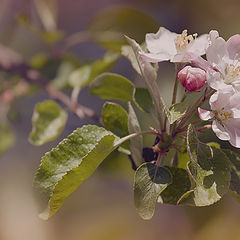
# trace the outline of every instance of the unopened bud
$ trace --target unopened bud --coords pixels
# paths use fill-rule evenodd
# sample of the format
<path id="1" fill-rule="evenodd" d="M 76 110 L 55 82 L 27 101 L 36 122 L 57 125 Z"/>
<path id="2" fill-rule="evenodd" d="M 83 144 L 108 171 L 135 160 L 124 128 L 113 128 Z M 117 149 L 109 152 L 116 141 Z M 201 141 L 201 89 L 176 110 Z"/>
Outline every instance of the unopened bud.
<path id="1" fill-rule="evenodd" d="M 203 70 L 199 68 L 194 68 L 190 66 L 187 66 L 178 72 L 178 78 L 185 90 L 190 92 L 199 90 L 200 89 L 203 87 L 206 81 L 206 72 Z"/>

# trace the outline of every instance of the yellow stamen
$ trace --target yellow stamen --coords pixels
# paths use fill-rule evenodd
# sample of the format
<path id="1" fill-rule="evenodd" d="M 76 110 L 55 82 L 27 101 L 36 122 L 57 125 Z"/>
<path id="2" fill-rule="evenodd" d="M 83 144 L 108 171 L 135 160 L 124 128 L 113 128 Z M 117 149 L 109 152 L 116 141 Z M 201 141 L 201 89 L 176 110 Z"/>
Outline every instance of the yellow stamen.
<path id="1" fill-rule="evenodd" d="M 175 39 L 175 44 L 177 51 L 181 52 L 182 51 L 186 49 L 189 43 L 190 43 L 195 39 L 197 38 L 197 33 L 196 33 L 192 35 L 188 35 L 187 30 L 184 30 L 183 29 L 182 34 L 178 34 L 176 38 Z"/>

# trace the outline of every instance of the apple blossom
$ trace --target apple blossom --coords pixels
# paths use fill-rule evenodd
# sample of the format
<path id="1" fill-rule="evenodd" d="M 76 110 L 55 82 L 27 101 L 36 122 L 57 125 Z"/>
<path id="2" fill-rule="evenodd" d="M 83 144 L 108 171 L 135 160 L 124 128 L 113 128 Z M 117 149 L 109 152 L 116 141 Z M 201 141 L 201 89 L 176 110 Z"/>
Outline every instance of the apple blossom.
<path id="1" fill-rule="evenodd" d="M 211 87 L 216 90 L 228 89 L 229 90 L 233 89 L 235 91 L 240 91 L 240 60 L 239 56 L 240 52 L 240 35 L 238 34 L 231 37 L 226 41 L 221 37 L 219 37 L 218 31 L 212 31 L 209 33 L 211 45 L 207 48 L 206 55 L 208 61 L 216 71 L 210 68 L 207 71 L 207 81 L 210 86 Z"/>
<path id="2" fill-rule="evenodd" d="M 197 38 L 197 34 L 188 35 L 187 30 L 183 30 L 181 34 L 174 33 L 170 31 L 163 27 L 160 27 L 159 31 L 156 34 L 152 33 L 146 34 L 146 45 L 149 53 L 142 52 L 141 55 L 146 61 L 153 62 L 158 62 L 171 60 L 169 61 L 174 62 L 186 62 L 199 56 L 204 55 L 209 44 L 208 34 L 204 34 Z M 186 53 L 192 53 L 187 55 Z"/>
<path id="3" fill-rule="evenodd" d="M 199 118 L 206 121 L 208 120 L 212 120 L 212 129 L 220 140 L 227 140 L 235 147 L 240 148 L 240 93 L 232 91 L 216 91 L 211 97 L 209 101 L 210 106 L 212 111 L 208 111 L 200 108 L 198 108 Z"/>
<path id="4" fill-rule="evenodd" d="M 194 68 L 190 66 L 187 66 L 178 72 L 178 78 L 185 90 L 190 92 L 192 91 L 196 91 L 202 88 L 204 85 L 206 81 L 206 72 L 203 70 L 199 68 Z"/>

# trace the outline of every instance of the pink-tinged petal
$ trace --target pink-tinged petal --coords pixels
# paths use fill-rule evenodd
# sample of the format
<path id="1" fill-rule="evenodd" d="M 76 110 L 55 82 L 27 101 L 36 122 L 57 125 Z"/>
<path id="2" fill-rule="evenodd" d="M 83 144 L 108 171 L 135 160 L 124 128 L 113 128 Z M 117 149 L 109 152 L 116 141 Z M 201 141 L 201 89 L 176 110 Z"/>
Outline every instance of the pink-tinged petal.
<path id="1" fill-rule="evenodd" d="M 235 147 L 240 148 L 240 119 L 229 119 L 228 124 L 227 122 L 227 127 L 230 137 L 230 138 L 229 142 Z"/>
<path id="2" fill-rule="evenodd" d="M 139 54 L 143 60 L 147 61 L 148 62 L 156 63 L 158 62 L 167 61 L 171 59 L 172 57 L 172 56 L 166 53 L 149 53 L 139 52 Z"/>
<path id="3" fill-rule="evenodd" d="M 218 91 L 214 93 L 210 98 L 209 103 L 211 107 L 212 110 L 220 110 L 226 107 L 229 103 L 229 100 L 232 93 L 233 95 L 232 91 L 230 92 L 228 92 Z"/>
<path id="4" fill-rule="evenodd" d="M 212 44 L 219 36 L 219 35 L 218 31 L 214 30 L 211 30 L 209 34 L 209 43 Z"/>
<path id="5" fill-rule="evenodd" d="M 240 34 L 236 34 L 229 38 L 227 42 L 226 43 L 227 49 L 229 56 L 229 58 L 234 59 L 238 59 L 240 56 Z"/>
<path id="6" fill-rule="evenodd" d="M 172 62 L 177 63 L 190 63 L 192 60 L 197 58 L 197 56 L 193 53 L 187 52 L 184 52 L 176 54 L 172 60 Z"/>
<path id="7" fill-rule="evenodd" d="M 217 121 L 213 121 L 212 125 L 212 129 L 219 139 L 224 140 L 230 140 L 230 136 L 226 129 L 219 123 Z"/>
<path id="8" fill-rule="evenodd" d="M 146 41 L 147 49 L 148 49 L 150 53 L 166 53 L 170 55 L 175 55 L 177 52 L 175 44 L 175 41 L 174 41 L 177 35 L 176 33 L 171 32 L 165 28 L 164 27 L 160 27 L 159 31 L 156 34 L 152 33 L 146 34 Z"/>
<path id="9" fill-rule="evenodd" d="M 202 110 L 199 106 L 198 110 L 199 118 L 202 120 L 207 121 L 213 118 L 214 116 L 214 114 L 210 111 L 203 109 Z"/>
<path id="10" fill-rule="evenodd" d="M 226 65 L 224 61 L 223 62 L 223 58 L 228 58 L 228 55 L 226 43 L 224 39 L 220 37 L 216 39 L 215 39 L 209 47 L 207 48 L 206 53 L 207 59 L 213 67 L 218 69 L 220 72 L 224 73 L 224 72 Z"/>
<path id="11" fill-rule="evenodd" d="M 232 108 L 231 110 L 233 114 L 232 118 L 237 119 L 239 119 L 240 117 L 240 109 L 238 108 Z"/>
<path id="12" fill-rule="evenodd" d="M 212 69 L 213 68 L 210 64 L 209 62 L 202 58 L 203 57 L 198 56 L 197 58 L 191 60 L 191 64 L 194 66 L 198 67 L 206 71 L 210 68 Z"/>
<path id="13" fill-rule="evenodd" d="M 189 44 L 187 48 L 187 52 L 192 52 L 199 56 L 204 55 L 206 52 L 207 47 L 208 49 L 209 43 L 209 36 L 208 34 L 204 34 L 198 37 Z"/>
<path id="14" fill-rule="evenodd" d="M 225 85 L 222 80 L 221 75 L 220 73 L 210 68 L 208 68 L 207 71 L 206 79 L 208 84 L 211 88 L 216 89 L 214 90 L 222 89 L 223 85 L 224 87 Z"/>

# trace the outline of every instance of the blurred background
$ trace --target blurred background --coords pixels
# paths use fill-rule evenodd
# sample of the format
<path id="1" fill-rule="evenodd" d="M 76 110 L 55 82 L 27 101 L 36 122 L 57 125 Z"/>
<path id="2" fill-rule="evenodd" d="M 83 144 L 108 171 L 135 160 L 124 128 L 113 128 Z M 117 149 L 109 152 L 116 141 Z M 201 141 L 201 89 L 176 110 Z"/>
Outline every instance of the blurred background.
<path id="1" fill-rule="evenodd" d="M 31 119 L 34 106 L 36 102 L 49 98 L 43 90 L 32 90 L 12 103 L 8 115 L 11 130 L 14 134 L 7 137 L 12 146 L 0 156 L 0 239 L 7 240 L 126 240 L 158 239 L 171 240 L 175 239 L 182 240 L 223 239 L 238 240 L 240 235 L 240 205 L 229 195 L 212 207 L 197 208 L 163 205 L 159 206 L 152 220 L 148 221 L 141 220 L 134 209 L 132 186 L 134 173 L 127 158 L 122 156 L 113 161 L 107 159 L 94 174 L 73 194 L 69 197 L 60 211 L 48 221 L 42 221 L 37 216 L 39 211 L 34 200 L 32 190 L 32 182 L 42 156 L 76 128 L 89 123 L 95 124 L 94 120 L 88 118 L 80 119 L 70 113 L 66 128 L 58 139 L 41 147 L 32 146 L 28 141 L 28 136 L 31 129 Z M 0 43 L 20 53 L 26 61 L 41 71 L 51 80 L 59 81 L 60 67 L 67 62 L 72 64 L 81 65 L 101 58 L 108 49 L 118 51 L 122 41 L 122 35 L 126 34 L 142 42 L 146 32 L 156 32 L 160 25 L 179 33 L 184 29 L 188 29 L 190 33 L 206 33 L 213 29 L 217 29 L 224 38 L 240 32 L 240 2 L 236 0 L 206 0 L 198 1 L 170 0 L 39 0 L 0 0 Z M 161 89 L 165 98 L 168 98 L 174 79 L 174 67 L 164 62 L 160 65 L 161 79 Z M 103 101 L 97 97 L 90 95 L 86 86 L 81 92 L 79 99 L 80 103 L 91 108 L 100 116 Z M 139 80 L 126 59 L 121 58 L 111 71 L 122 74 L 141 86 Z M 1 73 L 0 84 L 0 92 L 16 81 L 14 76 Z M 5 141 L 6 135 L 0 135 L 0 141 Z M 113 32 L 118 34 L 107 34 Z"/>

